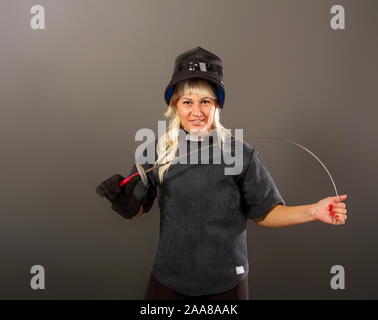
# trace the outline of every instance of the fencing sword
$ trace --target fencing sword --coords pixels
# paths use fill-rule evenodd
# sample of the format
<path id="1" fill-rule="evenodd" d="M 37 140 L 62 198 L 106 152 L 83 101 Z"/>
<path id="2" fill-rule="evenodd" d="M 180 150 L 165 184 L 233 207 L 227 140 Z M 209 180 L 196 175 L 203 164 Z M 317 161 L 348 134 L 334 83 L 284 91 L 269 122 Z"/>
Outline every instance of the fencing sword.
<path id="1" fill-rule="evenodd" d="M 135 176 L 140 175 L 141 179 L 146 186 L 148 183 L 147 175 L 150 171 L 158 169 L 160 167 L 178 160 L 183 157 L 207 148 L 214 146 L 219 145 L 219 141 L 218 143 L 212 144 L 210 146 L 206 146 L 175 158 L 165 163 L 156 165 L 148 169 L 144 169 L 139 163 L 135 162 L 136 167 L 138 171 L 126 178 L 120 182 L 120 187 L 124 186 L 127 183 Z M 309 149 L 298 143 L 285 138 L 276 137 L 262 136 L 256 136 L 252 137 L 247 137 L 242 140 L 257 139 L 270 139 L 288 142 L 301 148 L 307 152 L 311 155 L 320 163 L 327 173 L 333 185 L 334 190 L 337 197 L 340 200 L 335 182 L 331 174 L 327 168 L 321 160 L 311 151 Z M 234 140 L 240 140 L 236 138 Z"/>

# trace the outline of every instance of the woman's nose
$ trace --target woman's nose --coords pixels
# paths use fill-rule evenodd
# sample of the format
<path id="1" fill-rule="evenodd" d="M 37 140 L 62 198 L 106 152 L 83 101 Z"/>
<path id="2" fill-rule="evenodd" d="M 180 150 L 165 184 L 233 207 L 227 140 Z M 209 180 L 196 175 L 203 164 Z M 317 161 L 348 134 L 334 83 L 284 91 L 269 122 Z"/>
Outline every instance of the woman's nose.
<path id="1" fill-rule="evenodd" d="M 200 116 L 202 114 L 202 110 L 201 105 L 200 103 L 194 103 L 193 107 L 192 112 L 194 116 Z"/>

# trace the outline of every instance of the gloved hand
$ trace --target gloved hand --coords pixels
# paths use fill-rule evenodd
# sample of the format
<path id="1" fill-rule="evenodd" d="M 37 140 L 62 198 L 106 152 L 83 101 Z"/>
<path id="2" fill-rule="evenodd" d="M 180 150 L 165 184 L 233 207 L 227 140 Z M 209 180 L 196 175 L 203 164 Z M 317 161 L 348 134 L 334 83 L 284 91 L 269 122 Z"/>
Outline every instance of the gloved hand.
<path id="1" fill-rule="evenodd" d="M 119 174 L 115 174 L 102 182 L 96 189 L 96 193 L 101 197 L 106 197 L 112 204 L 112 209 L 117 212 L 126 219 L 130 219 L 137 214 L 140 210 L 141 204 L 139 200 L 134 196 L 133 192 L 136 186 L 141 179 L 139 175 L 134 176 L 131 180 L 122 187 L 119 186 L 120 182 L 126 178 Z"/>

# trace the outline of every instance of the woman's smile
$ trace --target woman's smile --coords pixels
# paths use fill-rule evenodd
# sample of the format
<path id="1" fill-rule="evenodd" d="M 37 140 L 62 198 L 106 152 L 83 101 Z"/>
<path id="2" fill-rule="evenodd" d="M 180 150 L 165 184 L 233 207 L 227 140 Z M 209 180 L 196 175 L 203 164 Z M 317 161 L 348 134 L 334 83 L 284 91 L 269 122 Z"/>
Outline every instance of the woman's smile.
<path id="1" fill-rule="evenodd" d="M 196 126 L 201 126 L 205 123 L 205 119 L 196 119 L 194 120 L 190 120 L 193 125 Z"/>

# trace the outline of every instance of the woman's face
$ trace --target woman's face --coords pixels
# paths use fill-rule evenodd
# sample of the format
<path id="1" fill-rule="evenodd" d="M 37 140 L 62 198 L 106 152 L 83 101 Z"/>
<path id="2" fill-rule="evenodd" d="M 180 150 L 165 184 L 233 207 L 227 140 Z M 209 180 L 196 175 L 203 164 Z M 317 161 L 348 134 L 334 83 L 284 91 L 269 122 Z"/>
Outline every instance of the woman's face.
<path id="1" fill-rule="evenodd" d="M 193 133 L 197 133 L 197 134 L 202 132 L 206 133 L 214 128 L 213 121 L 214 117 L 215 105 L 215 100 L 209 97 L 193 94 L 189 95 L 187 94 L 180 97 L 176 105 L 178 114 L 180 118 L 181 124 L 184 128 L 186 130 Z"/>

